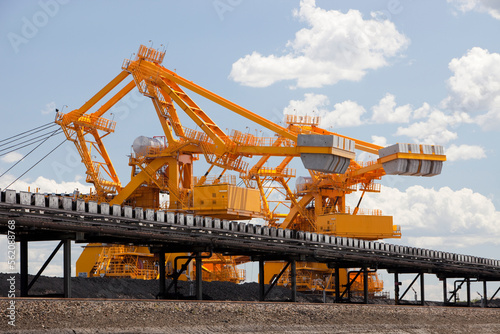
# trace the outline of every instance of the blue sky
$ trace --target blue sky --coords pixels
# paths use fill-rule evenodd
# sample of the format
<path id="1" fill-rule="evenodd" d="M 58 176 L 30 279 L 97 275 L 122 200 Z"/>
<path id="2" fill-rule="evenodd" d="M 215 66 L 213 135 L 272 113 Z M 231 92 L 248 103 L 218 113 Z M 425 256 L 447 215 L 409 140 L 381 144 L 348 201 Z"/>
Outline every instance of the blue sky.
<path id="1" fill-rule="evenodd" d="M 2 102 L 0 108 L 4 138 L 52 121 L 55 107 L 69 111 L 79 107 L 121 71 L 122 61 L 136 52 L 140 44 L 166 47 L 165 67 L 275 122 L 281 122 L 284 112 L 321 115 L 324 126 L 342 134 L 383 145 L 399 142 L 435 143 L 445 146 L 448 158 L 441 175 L 430 178 L 387 176 L 382 180 L 383 192 L 364 199 L 363 207 L 381 209 L 402 226 L 403 238 L 398 243 L 499 259 L 500 239 L 499 144 L 500 116 L 500 47 L 497 36 L 500 31 L 500 5 L 489 0 L 407 1 L 259 1 L 237 0 L 181 1 L 92 1 L 42 0 L 38 1 L 4 1 L 0 3 L 0 58 Z M 135 91 L 112 111 L 118 130 L 105 141 L 122 182 L 129 180 L 128 154 L 133 140 L 140 135 L 152 136 L 162 134 L 152 104 Z M 84 182 L 84 169 L 72 144 L 67 143 L 15 184 L 14 189 L 23 190 L 29 185 L 48 192 L 90 188 Z M 261 129 L 198 97 L 192 96 L 222 128 L 256 131 Z M 0 180 L 2 189 L 63 139 L 62 135 L 49 141 Z M 27 152 L 26 148 L 0 158 L 0 169 L 2 173 Z M 34 266 L 51 252 L 45 243 L 33 247 Z M 54 265 L 51 272 L 58 275 L 59 268 Z M 370 159 L 365 153 L 357 159 Z"/>

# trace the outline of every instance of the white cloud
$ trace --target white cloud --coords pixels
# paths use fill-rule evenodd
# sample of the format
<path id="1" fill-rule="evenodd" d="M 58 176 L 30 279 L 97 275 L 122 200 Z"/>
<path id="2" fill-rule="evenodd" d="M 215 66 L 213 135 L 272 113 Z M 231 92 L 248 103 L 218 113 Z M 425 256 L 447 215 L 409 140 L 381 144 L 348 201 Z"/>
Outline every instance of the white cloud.
<path id="1" fill-rule="evenodd" d="M 373 107 L 372 121 L 376 123 L 408 123 L 411 115 L 413 111 L 411 106 L 409 104 L 402 106 L 396 107 L 395 96 L 391 94 L 387 93 L 385 97 L 380 100 L 379 104 Z"/>
<path id="2" fill-rule="evenodd" d="M 446 113 L 430 106 L 427 102 L 419 108 L 415 109 L 410 105 L 397 106 L 395 96 L 389 93 L 379 101 L 378 105 L 372 107 L 373 112 L 370 118 L 372 123 L 409 123 L 414 120 L 420 120 L 403 127 L 398 127 L 395 136 L 406 136 L 419 143 L 443 145 L 458 138 L 458 134 L 450 129 L 457 127 L 463 123 L 472 123 L 473 121 L 467 113 L 463 112 Z M 305 93 L 303 100 L 291 100 L 288 105 L 283 111 L 284 114 L 317 116 L 321 117 L 320 126 L 324 128 L 335 128 L 361 126 L 370 122 L 362 117 L 367 113 L 364 107 L 350 100 L 335 104 L 333 110 L 328 109 L 330 102 L 326 95 L 310 93 Z M 387 146 L 387 140 L 383 137 L 373 136 L 372 140 L 384 139 L 381 146 Z"/>
<path id="3" fill-rule="evenodd" d="M 326 95 L 310 93 L 306 93 L 303 100 L 291 100 L 288 106 L 284 108 L 283 113 L 286 114 L 295 115 L 295 114 L 312 116 L 313 111 L 317 112 L 320 110 L 324 110 L 326 106 L 330 103 L 328 98 Z"/>
<path id="4" fill-rule="evenodd" d="M 473 115 L 482 114 L 475 118 L 475 121 L 485 129 L 492 129 L 500 127 L 500 54 L 496 53 L 490 53 L 486 50 L 478 47 L 475 47 L 470 50 L 462 58 L 453 58 L 449 64 L 449 69 L 454 73 L 447 81 L 450 93 L 448 97 L 442 102 L 443 106 L 450 109 L 464 111 Z"/>
<path id="5" fill-rule="evenodd" d="M 11 152 L 5 155 L 0 158 L 3 162 L 10 163 L 12 163 L 17 162 L 23 158 L 23 156 L 21 153 L 17 152 L 13 151 L 15 152 Z"/>
<path id="6" fill-rule="evenodd" d="M 361 117 L 366 111 L 363 107 L 359 105 L 355 102 L 348 100 L 341 103 L 334 104 L 334 108 L 332 111 L 324 113 L 322 116 L 321 126 L 326 128 L 330 126 L 335 128 L 336 127 L 347 127 L 358 126 L 363 124 Z"/>
<path id="7" fill-rule="evenodd" d="M 470 117 L 465 113 L 456 112 L 456 113 L 449 115 L 437 109 L 433 109 L 424 121 L 413 123 L 407 127 L 398 127 L 396 134 L 398 136 L 407 136 L 411 138 L 416 142 L 427 144 L 445 144 L 452 140 L 457 139 L 458 136 L 456 132 L 449 130 L 448 127 L 452 127 L 460 125 L 462 123 L 466 123 L 470 122 Z"/>
<path id="8" fill-rule="evenodd" d="M 295 39 L 287 43 L 287 53 L 283 55 L 273 55 L 265 56 L 256 52 L 239 59 L 232 66 L 230 78 L 245 85 L 256 87 L 265 87 L 282 80 L 296 80 L 296 87 L 318 87 L 334 84 L 341 80 L 357 81 L 363 78 L 367 70 L 380 68 L 388 65 L 388 58 L 396 56 L 408 46 L 409 40 L 397 30 L 394 24 L 387 20 L 379 20 L 374 12 L 371 19 L 363 19 L 362 14 L 356 10 L 350 10 L 346 13 L 333 10 L 328 11 L 317 7 L 314 0 L 301 0 L 300 9 L 294 11 L 294 16 L 307 24 L 308 28 L 301 29 L 295 35 Z"/>
<path id="9" fill-rule="evenodd" d="M 56 107 L 56 103 L 54 102 L 50 102 L 45 105 L 44 109 L 41 110 L 41 114 L 44 115 L 50 114 L 55 112 Z"/>
<path id="10" fill-rule="evenodd" d="M 460 11 L 465 12 L 471 11 L 473 10 L 479 12 L 485 12 L 495 18 L 500 20 L 500 2 L 497 0 L 448 0 L 448 2 L 456 5 Z"/>
<path id="11" fill-rule="evenodd" d="M 19 191 L 27 191 L 29 187 L 32 192 L 37 188 L 39 188 L 39 192 L 48 193 L 72 193 L 76 188 L 83 193 L 89 193 L 91 186 L 87 184 L 83 184 L 77 181 L 64 181 L 59 183 L 52 179 L 48 179 L 40 175 L 36 180 L 32 181 L 28 179 L 21 179 L 17 181 L 13 185 L 8 188 L 11 189 L 15 189 Z M 0 188 L 4 189 L 7 186 L 13 181 L 14 181 L 15 177 L 9 174 L 5 174 L 0 181 Z"/>
<path id="12" fill-rule="evenodd" d="M 366 111 L 364 108 L 353 101 L 348 100 L 340 103 L 335 104 L 333 110 L 328 110 L 327 107 L 330 102 L 327 96 L 319 94 L 306 93 L 303 100 L 291 100 L 288 106 L 284 108 L 284 114 L 298 115 L 321 116 L 321 121 L 320 126 L 324 128 L 334 127 L 332 128 L 358 126 L 363 124 L 361 117 Z"/>
<path id="13" fill-rule="evenodd" d="M 372 142 L 373 144 L 378 145 L 384 147 L 388 146 L 387 140 L 386 138 L 382 136 L 377 136 L 373 135 L 371 136 Z"/>
<path id="14" fill-rule="evenodd" d="M 425 101 L 421 107 L 413 111 L 412 116 L 413 119 L 419 119 L 427 117 L 430 113 L 432 109 L 430 105 L 427 103 Z"/>
<path id="15" fill-rule="evenodd" d="M 488 112 L 484 114 L 480 115 L 475 118 L 475 122 L 479 125 L 485 130 L 496 130 L 500 128 L 500 96 L 498 96 L 491 104 Z"/>
<path id="16" fill-rule="evenodd" d="M 446 154 L 448 162 L 449 161 L 465 160 L 474 159 L 481 159 L 486 158 L 486 154 L 483 148 L 479 146 L 475 145 L 462 145 L 458 146 L 452 145 L 446 149 Z"/>
<path id="17" fill-rule="evenodd" d="M 496 222 L 500 221 L 500 211 L 496 210 L 492 200 L 467 188 L 455 191 L 447 187 L 443 187 L 438 190 L 425 188 L 421 186 L 413 186 L 403 191 L 393 188 L 383 186 L 381 194 L 371 194 L 363 199 L 363 206 L 381 209 L 385 215 L 393 215 L 394 223 L 401 226 L 403 234 L 413 246 L 443 249 L 447 247 L 463 247 L 486 243 L 500 245 L 500 225 Z"/>

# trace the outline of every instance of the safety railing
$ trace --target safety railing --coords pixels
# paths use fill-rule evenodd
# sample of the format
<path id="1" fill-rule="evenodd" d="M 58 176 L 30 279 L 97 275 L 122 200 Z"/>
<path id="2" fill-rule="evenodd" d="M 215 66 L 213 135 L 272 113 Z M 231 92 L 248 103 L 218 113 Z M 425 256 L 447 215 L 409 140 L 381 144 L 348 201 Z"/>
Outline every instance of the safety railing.
<path id="1" fill-rule="evenodd" d="M 221 184 L 223 184 L 236 185 L 237 181 L 237 177 L 234 175 L 224 175 L 220 177 L 214 175 L 210 175 L 205 178 L 205 179 L 202 185 Z M 195 176 L 194 179 L 194 184 L 198 184 L 202 178 L 203 177 L 199 177 Z"/>
<path id="2" fill-rule="evenodd" d="M 258 175 L 263 176 L 272 176 L 291 177 L 295 177 L 296 175 L 296 170 L 292 168 L 278 168 L 260 167 L 257 173 Z"/>
<path id="3" fill-rule="evenodd" d="M 285 115 L 285 120 L 286 124 L 307 125 L 311 125 L 318 126 L 320 122 L 321 118 L 318 116 L 310 116 L 304 115 L 306 116 L 296 115 Z"/>
<path id="4" fill-rule="evenodd" d="M 267 147 L 294 147 L 295 143 L 288 139 L 276 137 L 261 137 L 255 136 L 249 133 L 243 133 L 237 130 L 232 130 L 230 138 L 231 137 L 232 141 L 239 145 L 244 146 Z M 279 141 L 279 144 L 276 143 Z"/>
<path id="5" fill-rule="evenodd" d="M 152 48 L 149 48 L 143 45 L 140 45 L 137 55 L 138 58 L 141 58 L 145 60 L 150 61 L 157 64 L 161 64 L 163 61 L 165 54 L 165 52 L 161 52 Z"/>

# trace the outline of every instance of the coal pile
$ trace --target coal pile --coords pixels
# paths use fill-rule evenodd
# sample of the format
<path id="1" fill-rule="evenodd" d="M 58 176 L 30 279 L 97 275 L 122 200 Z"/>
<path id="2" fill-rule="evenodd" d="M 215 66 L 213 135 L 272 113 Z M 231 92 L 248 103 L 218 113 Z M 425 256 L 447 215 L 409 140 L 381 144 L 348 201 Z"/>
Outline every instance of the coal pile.
<path id="1" fill-rule="evenodd" d="M 159 280 L 141 280 L 121 278 L 87 278 L 71 277 L 71 297 L 76 298 L 96 298 L 119 299 L 155 299 L 159 291 Z M 215 282 L 203 282 L 203 299 L 218 301 L 259 301 L 259 283 L 251 283 L 236 284 L 229 282 Z M 44 295 L 55 296 L 63 294 L 63 278 L 40 276 L 29 292 L 29 296 L 40 296 Z M 291 297 L 291 289 L 275 286 L 266 297 L 266 301 L 289 301 Z M 195 295 L 195 282 L 178 281 L 179 299 L 193 299 Z M 307 294 L 297 293 L 298 302 L 323 302 L 323 294 Z M 0 274 L 0 289 L 2 297 L 6 297 L 9 289 L 7 279 L 11 274 Z M 16 289 L 16 296 L 20 296 L 20 275 L 15 273 Z M 167 298 L 175 299 L 173 286 Z M 168 287 L 172 281 L 167 279 L 166 286 Z M 29 283 L 35 276 L 29 275 Z M 332 301 L 332 297 L 327 297 L 327 301 Z"/>
<path id="2" fill-rule="evenodd" d="M 76 298 L 123 299 L 156 299 L 159 291 L 159 280 L 143 280 L 120 278 L 111 278 L 107 277 L 101 278 L 87 278 L 71 277 L 71 297 Z M 259 301 L 259 284 L 254 282 L 250 283 L 235 284 L 230 282 L 203 282 L 203 299 L 217 301 Z M 40 276 L 29 292 L 29 296 L 63 296 L 63 278 Z M 174 288 L 172 287 L 165 299 L 174 299 L 186 300 L 195 299 L 195 282 L 178 281 L 178 297 L 174 293 Z M 330 295 L 325 296 L 320 292 L 313 294 L 306 294 L 297 292 L 297 301 L 307 303 L 334 303 L 334 298 Z M 275 286 L 266 297 L 266 301 L 286 302 L 291 300 L 291 290 L 285 287 Z M 7 297 L 9 289 L 7 278 L 13 275 L 0 273 L 0 296 Z M 377 304 L 394 305 L 394 299 L 377 298 L 368 300 L 370 304 Z M 15 273 L 16 289 L 16 296 L 20 296 L 20 275 Z M 500 299 L 496 299 L 487 303 L 491 307 L 500 307 Z M 441 306 L 443 302 L 426 301 L 426 306 Z M 402 304 L 412 305 L 420 304 L 402 300 Z M 482 305 L 477 299 L 471 306 L 478 307 Z M 352 298 L 352 302 L 362 302 L 362 298 Z M 466 306 L 466 302 L 462 301 L 456 306 Z M 172 281 L 166 279 L 167 288 Z M 29 283 L 35 276 L 29 275 Z M 270 287 L 266 284 L 266 291 Z"/>

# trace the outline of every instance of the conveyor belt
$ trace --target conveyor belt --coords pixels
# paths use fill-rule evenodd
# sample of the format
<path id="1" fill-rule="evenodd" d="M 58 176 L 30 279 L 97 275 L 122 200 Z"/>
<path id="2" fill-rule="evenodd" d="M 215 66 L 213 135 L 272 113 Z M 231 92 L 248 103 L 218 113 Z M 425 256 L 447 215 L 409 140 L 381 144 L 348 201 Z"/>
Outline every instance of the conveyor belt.
<path id="1" fill-rule="evenodd" d="M 86 202 L 72 197 L 23 192 L 17 193 L 13 190 L 7 190 L 1 193 L 0 210 L 0 233 L 7 234 L 7 222 L 13 219 L 16 223 L 16 237 L 28 240 L 56 240 L 63 237 L 82 242 L 132 243 L 140 245 L 161 246 L 168 251 L 211 251 L 229 254 L 249 255 L 255 258 L 309 261 L 327 263 L 332 266 L 347 267 L 366 267 L 414 273 L 419 272 L 432 273 L 441 278 L 452 277 L 463 277 L 494 281 L 500 281 L 500 260 L 483 258 L 472 256 L 357 239 L 331 236 L 322 234 L 269 227 L 192 215 L 115 205 L 110 207 L 107 203 Z"/>

